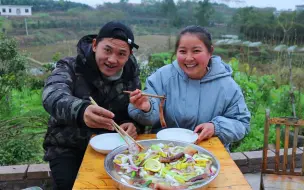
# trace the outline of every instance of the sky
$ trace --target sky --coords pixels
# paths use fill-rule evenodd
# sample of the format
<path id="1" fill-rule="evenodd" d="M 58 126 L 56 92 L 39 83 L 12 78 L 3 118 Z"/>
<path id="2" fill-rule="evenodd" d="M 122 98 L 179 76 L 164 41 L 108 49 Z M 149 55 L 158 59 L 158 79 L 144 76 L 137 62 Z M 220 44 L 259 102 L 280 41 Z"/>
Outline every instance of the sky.
<path id="1" fill-rule="evenodd" d="M 260 8 L 267 7 L 275 7 L 279 10 L 285 10 L 290 9 L 295 10 L 295 5 L 304 5 L 304 0 L 241 0 L 243 1 L 245 2 L 241 3 L 225 3 L 231 7 L 240 7 L 249 6 L 262 7 Z M 70 1 L 83 3 L 85 4 L 89 4 L 89 5 L 94 7 L 98 4 L 102 4 L 104 2 L 119 2 L 119 0 L 70 0 Z M 210 0 L 210 2 L 214 2 L 223 3 L 231 1 L 234 1 L 232 0 Z M 129 0 L 130 3 L 139 3 L 142 1 L 140 0 Z M 236 1 L 240 1 L 240 0 L 236 0 Z"/>

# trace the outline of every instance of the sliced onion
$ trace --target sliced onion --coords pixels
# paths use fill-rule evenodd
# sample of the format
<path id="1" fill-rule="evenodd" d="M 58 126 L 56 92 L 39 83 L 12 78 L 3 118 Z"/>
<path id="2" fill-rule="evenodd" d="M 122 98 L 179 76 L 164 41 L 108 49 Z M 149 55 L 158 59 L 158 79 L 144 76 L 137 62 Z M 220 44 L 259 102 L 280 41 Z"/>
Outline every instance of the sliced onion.
<path id="1" fill-rule="evenodd" d="M 153 152 L 151 149 L 147 149 L 149 150 L 144 154 L 146 154 L 144 158 L 145 159 L 149 157 Z"/>
<path id="2" fill-rule="evenodd" d="M 124 163 L 122 164 L 116 164 L 118 165 L 122 168 L 127 169 L 125 168 L 129 167 L 129 164 L 128 163 Z"/>
<path id="3" fill-rule="evenodd" d="M 118 154 L 114 157 L 114 161 L 116 158 L 116 160 L 120 160 L 122 163 L 123 164 L 127 162 L 128 158 L 128 156 L 123 154 Z"/>
<path id="4" fill-rule="evenodd" d="M 172 183 L 170 184 L 174 183 L 178 183 L 178 181 L 176 180 L 171 176 L 167 174 L 166 173 L 165 178 L 170 182 Z"/>
<path id="5" fill-rule="evenodd" d="M 163 143 L 159 143 L 158 145 L 161 149 L 162 147 L 163 149 L 164 145 Z"/>
<path id="6" fill-rule="evenodd" d="M 133 143 L 131 144 L 130 144 L 128 148 L 130 153 L 133 155 L 135 155 L 139 153 L 140 152 L 140 148 L 137 144 Z"/>
<path id="7" fill-rule="evenodd" d="M 132 156 L 133 155 L 129 155 L 128 157 L 130 162 L 130 166 L 132 170 L 137 171 L 139 170 L 139 167 L 136 166 L 133 161 Z"/>
<path id="8" fill-rule="evenodd" d="M 216 172 L 218 170 L 212 165 L 210 169 L 213 176 Z"/>
<path id="9" fill-rule="evenodd" d="M 184 148 L 185 147 L 178 146 L 174 146 L 176 147 L 169 148 L 170 153 L 173 155 L 175 155 L 179 153 L 183 152 Z"/>
<path id="10" fill-rule="evenodd" d="M 131 178 L 129 176 L 125 175 L 122 175 L 120 176 L 127 180 L 130 180 Z"/>
<path id="11" fill-rule="evenodd" d="M 130 165 L 130 168 L 134 171 L 138 171 L 140 169 L 137 167 L 133 167 L 135 166 Z"/>
<path id="12" fill-rule="evenodd" d="M 186 162 L 195 162 L 195 161 L 192 156 L 191 156 L 187 154 L 185 154 L 186 159 L 187 157 Z"/>
<path id="13" fill-rule="evenodd" d="M 175 168 L 172 168 L 171 171 L 173 172 L 177 172 L 175 173 L 181 174 L 182 172 L 182 171 Z"/>

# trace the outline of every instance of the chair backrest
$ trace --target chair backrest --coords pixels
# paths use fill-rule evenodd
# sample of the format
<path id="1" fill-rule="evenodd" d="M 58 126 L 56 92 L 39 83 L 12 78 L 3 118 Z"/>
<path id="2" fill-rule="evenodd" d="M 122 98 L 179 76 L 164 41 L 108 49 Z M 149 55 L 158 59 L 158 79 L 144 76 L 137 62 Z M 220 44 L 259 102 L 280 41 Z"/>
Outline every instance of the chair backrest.
<path id="1" fill-rule="evenodd" d="M 270 118 L 270 113 L 269 109 L 266 109 L 266 113 L 264 133 L 264 143 L 263 152 L 262 169 L 262 173 L 276 174 L 283 175 L 295 175 L 299 176 L 304 174 L 304 154 L 302 154 L 302 161 L 301 165 L 302 169 L 300 172 L 295 172 L 296 154 L 297 147 L 298 141 L 298 135 L 300 127 L 304 127 L 304 121 L 296 118 L 288 118 L 284 117 L 274 118 Z M 271 125 L 275 125 L 276 138 L 275 151 L 275 162 L 274 169 L 267 168 L 267 154 L 268 148 L 269 130 Z M 288 160 L 288 151 L 289 139 L 290 129 L 294 129 L 294 136 L 292 146 L 292 150 L 290 170 L 287 170 Z M 285 128 L 284 141 L 284 149 L 283 162 L 280 166 L 280 137 L 281 129 L 284 130 Z"/>

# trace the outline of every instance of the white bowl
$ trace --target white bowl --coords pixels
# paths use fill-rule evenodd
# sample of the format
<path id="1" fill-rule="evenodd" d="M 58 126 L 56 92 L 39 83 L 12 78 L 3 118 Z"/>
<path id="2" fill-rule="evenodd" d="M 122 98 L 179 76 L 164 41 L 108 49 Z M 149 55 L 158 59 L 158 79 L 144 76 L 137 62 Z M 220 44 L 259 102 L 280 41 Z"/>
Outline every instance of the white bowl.
<path id="1" fill-rule="evenodd" d="M 157 136 L 157 139 L 166 140 L 176 140 L 190 143 L 194 143 L 198 138 L 198 134 L 190 130 L 182 128 L 166 128 L 168 129 L 164 129 L 158 132 L 156 136 Z"/>
<path id="2" fill-rule="evenodd" d="M 94 150 L 101 153 L 106 154 L 107 154 L 111 151 L 119 146 L 124 145 L 126 144 L 124 140 L 122 138 L 118 133 L 106 133 L 104 134 L 98 135 L 92 138 L 89 143 Z"/>

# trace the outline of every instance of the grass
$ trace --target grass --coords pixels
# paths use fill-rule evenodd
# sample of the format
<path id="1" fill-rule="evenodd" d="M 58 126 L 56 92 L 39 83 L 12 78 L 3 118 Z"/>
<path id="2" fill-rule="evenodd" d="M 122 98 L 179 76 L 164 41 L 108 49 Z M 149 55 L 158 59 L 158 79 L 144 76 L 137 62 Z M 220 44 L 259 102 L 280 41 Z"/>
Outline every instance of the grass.
<path id="1" fill-rule="evenodd" d="M 1 132 L 0 137 L 1 137 L 0 142 L 4 145 L 0 147 L 0 165 L 28 164 L 35 163 L 42 163 L 42 160 L 44 152 L 42 147 L 43 137 L 46 132 L 47 126 L 48 114 L 42 106 L 42 90 L 31 90 L 27 88 L 24 88 L 20 90 L 13 90 L 10 97 L 9 95 L 7 99 L 2 99 L 0 102 L 1 113 L 0 111 L 0 128 Z M 6 104 L 8 100 L 9 104 Z"/>
<path id="2" fill-rule="evenodd" d="M 21 91 L 15 90 L 12 91 L 12 97 L 10 103 L 10 110 L 9 117 L 16 117 L 20 116 L 27 115 L 30 113 L 34 113 L 47 114 L 42 106 L 42 90 L 32 90 L 25 88 L 24 87 Z"/>
<path id="3" fill-rule="evenodd" d="M 69 40 L 71 41 L 66 41 L 58 42 L 51 44 L 46 45 L 32 46 L 22 47 L 21 49 L 26 52 L 29 53 L 30 57 L 41 62 L 46 63 L 52 62 L 53 55 L 57 53 L 58 52 L 60 52 L 63 57 L 67 56 L 71 56 L 76 55 L 76 47 L 77 41 L 75 40 Z"/>
<path id="4" fill-rule="evenodd" d="M 43 12 L 39 12 L 37 13 L 33 13 L 33 17 L 50 17 L 49 13 Z"/>

